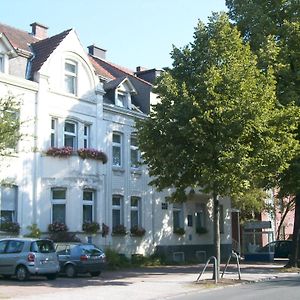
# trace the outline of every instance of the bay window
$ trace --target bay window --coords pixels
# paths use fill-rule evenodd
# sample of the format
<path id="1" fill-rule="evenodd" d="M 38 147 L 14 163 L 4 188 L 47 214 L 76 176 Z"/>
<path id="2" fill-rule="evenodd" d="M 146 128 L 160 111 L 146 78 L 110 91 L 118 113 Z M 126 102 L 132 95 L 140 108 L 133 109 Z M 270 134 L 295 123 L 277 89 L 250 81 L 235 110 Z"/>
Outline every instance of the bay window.
<path id="1" fill-rule="evenodd" d="M 64 125 L 64 146 L 66 147 L 70 147 L 74 149 L 77 149 L 77 124 L 74 122 L 70 121 L 66 121 Z"/>

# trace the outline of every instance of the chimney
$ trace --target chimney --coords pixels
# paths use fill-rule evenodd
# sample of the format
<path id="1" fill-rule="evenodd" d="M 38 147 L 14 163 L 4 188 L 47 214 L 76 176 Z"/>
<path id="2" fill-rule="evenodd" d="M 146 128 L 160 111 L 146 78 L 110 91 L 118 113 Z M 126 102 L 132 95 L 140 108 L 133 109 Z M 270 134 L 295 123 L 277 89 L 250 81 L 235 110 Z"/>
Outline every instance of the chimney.
<path id="1" fill-rule="evenodd" d="M 137 66 L 136 68 L 136 72 L 142 72 L 147 70 L 147 68 L 141 66 Z"/>
<path id="2" fill-rule="evenodd" d="M 29 25 L 32 27 L 32 35 L 41 40 L 47 38 L 47 31 L 48 27 L 36 22 L 33 23 Z"/>
<path id="3" fill-rule="evenodd" d="M 100 48 L 94 45 L 90 45 L 89 47 L 88 45 L 88 53 L 93 56 L 97 57 L 104 60 L 106 59 L 106 52 L 107 50 Z"/>

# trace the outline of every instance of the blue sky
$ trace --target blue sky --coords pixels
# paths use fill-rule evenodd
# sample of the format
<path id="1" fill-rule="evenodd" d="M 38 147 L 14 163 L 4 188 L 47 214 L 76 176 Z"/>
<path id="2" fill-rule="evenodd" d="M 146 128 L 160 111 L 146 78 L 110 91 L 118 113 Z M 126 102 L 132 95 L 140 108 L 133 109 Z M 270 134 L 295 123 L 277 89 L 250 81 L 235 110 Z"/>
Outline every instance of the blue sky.
<path id="1" fill-rule="evenodd" d="M 27 31 L 31 31 L 30 24 L 36 21 L 49 27 L 48 36 L 54 35 L 70 28 L 75 28 L 83 47 L 93 44 L 107 50 L 107 60 L 132 69 L 138 66 L 150 68 L 161 68 L 172 64 L 170 53 L 173 44 L 177 47 L 182 47 L 193 40 L 193 33 L 198 20 L 206 22 L 212 11 L 226 11 L 225 0 L 88 0 L 84 1 L 80 0 L 15 0 L 13 1 L 1 1 L 0 22 Z"/>

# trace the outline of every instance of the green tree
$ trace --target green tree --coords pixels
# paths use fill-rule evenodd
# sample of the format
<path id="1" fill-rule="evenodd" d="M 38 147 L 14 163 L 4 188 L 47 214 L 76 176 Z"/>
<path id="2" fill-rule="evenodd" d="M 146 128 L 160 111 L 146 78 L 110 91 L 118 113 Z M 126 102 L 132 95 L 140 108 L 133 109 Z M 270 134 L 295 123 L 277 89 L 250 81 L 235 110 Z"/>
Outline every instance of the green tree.
<path id="1" fill-rule="evenodd" d="M 8 154 L 14 150 L 19 139 L 20 139 L 21 135 L 19 130 L 20 126 L 19 113 L 20 103 L 13 95 L 9 95 L 4 97 L 0 98 L 0 157 Z"/>
<path id="2" fill-rule="evenodd" d="M 213 14 L 206 26 L 200 22 L 195 30 L 193 42 L 182 49 L 174 48 L 172 53 L 173 68 L 162 75 L 156 89 L 161 102 L 154 106 L 149 118 L 137 123 L 140 149 L 144 152 L 143 157 L 149 168 L 149 172 L 153 179 L 151 183 L 161 190 L 168 187 L 174 187 L 173 201 L 186 201 L 185 191 L 190 187 L 202 187 L 202 191 L 211 194 L 213 199 L 214 234 L 215 254 L 219 265 L 220 253 L 219 197 L 239 193 L 251 188 L 264 178 L 266 183 L 271 183 L 275 172 L 280 172 L 286 168 L 298 145 L 294 138 L 297 111 L 291 106 L 286 108 L 277 107 L 275 92 L 275 84 L 271 70 L 262 73 L 257 67 L 257 62 L 248 45 L 244 44 L 237 29 L 229 23 L 228 17 L 224 14 Z"/>
<path id="3" fill-rule="evenodd" d="M 273 68 L 276 80 L 276 95 L 280 104 L 287 105 L 292 102 L 300 107 L 300 4 L 299 0 L 226 0 L 226 4 L 229 9 L 229 15 L 242 33 L 243 38 L 250 43 L 252 50 L 258 55 L 260 68 L 263 69 Z M 300 240 L 300 153 L 298 153 L 288 169 L 279 176 L 278 180 L 281 196 L 295 194 L 295 212 L 293 238 L 293 249 L 289 264 L 291 266 L 296 266 L 300 252 L 297 246 Z M 268 55 L 273 52 L 277 55 Z"/>

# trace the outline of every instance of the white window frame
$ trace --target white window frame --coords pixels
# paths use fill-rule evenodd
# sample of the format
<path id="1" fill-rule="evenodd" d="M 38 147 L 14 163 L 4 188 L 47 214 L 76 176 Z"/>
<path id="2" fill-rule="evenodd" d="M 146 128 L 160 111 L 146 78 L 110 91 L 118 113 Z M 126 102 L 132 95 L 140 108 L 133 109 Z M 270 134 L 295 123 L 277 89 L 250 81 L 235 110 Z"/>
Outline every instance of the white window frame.
<path id="1" fill-rule="evenodd" d="M 206 205 L 203 203 L 196 203 L 195 206 L 195 225 L 197 230 L 197 227 L 201 227 L 206 228 Z M 199 221 L 200 219 L 200 223 L 199 225 Z"/>
<path id="2" fill-rule="evenodd" d="M 57 205 L 64 205 L 64 221 L 58 221 L 66 224 L 66 207 L 67 189 L 65 188 L 52 188 L 51 191 L 51 222 L 53 223 L 58 220 L 54 219 L 54 206 Z M 64 198 L 55 198 L 54 200 L 54 192 L 56 192 L 57 191 L 64 191 L 65 193 L 65 194 Z"/>
<path id="3" fill-rule="evenodd" d="M 123 136 L 122 134 L 117 132 L 113 132 L 112 139 L 112 163 L 114 167 L 122 167 L 123 163 L 123 156 L 122 152 Z M 114 149 L 119 149 L 119 155 L 117 159 L 119 160 L 119 163 L 116 163 L 116 158 L 114 153 Z M 115 142 L 114 140 L 114 136 L 118 136 L 120 138 L 120 142 Z"/>
<path id="4" fill-rule="evenodd" d="M 139 166 L 140 160 L 140 153 L 139 149 L 137 145 L 137 138 L 136 134 L 132 134 L 130 137 L 130 164 L 131 168 L 137 169 L 141 166 Z M 132 160 L 133 156 L 133 154 L 137 162 L 135 162 Z M 135 140 L 136 142 L 134 145 L 132 142 L 132 140 Z"/>
<path id="5" fill-rule="evenodd" d="M 123 214 L 124 208 L 124 197 L 122 195 L 114 194 L 112 197 L 112 228 L 119 225 L 124 225 L 124 218 Z M 119 224 L 114 224 L 114 220 L 113 216 L 114 214 L 113 212 L 115 211 L 119 211 L 120 216 L 120 220 Z M 114 203 L 114 199 L 119 199 L 119 205 L 115 204 Z"/>
<path id="6" fill-rule="evenodd" d="M 78 126 L 78 124 L 76 122 L 68 120 L 67 119 L 64 123 L 64 145 L 65 147 L 69 145 L 66 145 L 66 136 L 68 137 L 72 137 L 73 139 L 73 144 L 72 148 L 75 150 L 76 150 L 78 146 L 77 145 L 78 136 L 77 138 Z M 66 131 L 66 123 L 74 125 L 74 132 L 68 131 Z"/>
<path id="7" fill-rule="evenodd" d="M 86 221 L 84 218 L 84 206 L 91 206 L 92 210 L 91 220 L 86 220 L 93 222 L 95 219 L 95 212 L 94 208 L 95 204 L 95 191 L 91 189 L 84 189 L 83 192 L 82 197 L 83 201 L 82 206 L 83 213 L 82 214 L 83 222 L 87 222 Z M 91 193 L 91 199 L 89 200 L 85 199 L 84 194 L 85 192 L 90 193 Z"/>
<path id="8" fill-rule="evenodd" d="M 116 94 L 115 105 L 119 107 L 126 108 L 128 108 L 128 93 L 121 91 L 117 90 Z"/>
<path id="9" fill-rule="evenodd" d="M 68 59 L 66 59 L 64 63 L 64 85 L 65 91 L 69 94 L 77 95 L 77 85 L 78 79 L 77 81 L 78 73 L 77 75 L 78 69 L 78 65 L 75 61 Z M 69 70 L 67 70 L 67 65 L 75 66 L 74 67 L 75 71 L 73 72 Z M 72 82 L 72 88 L 71 90 L 68 84 L 69 80 L 73 81 Z"/>
<path id="10" fill-rule="evenodd" d="M 131 212 L 130 217 L 130 222 L 131 228 L 135 226 L 141 227 L 142 226 L 141 213 L 141 198 L 136 196 L 132 196 L 130 200 L 130 208 Z M 132 221 L 132 212 L 137 212 L 137 224 L 133 224 Z M 133 201 L 136 201 L 137 205 L 133 205 Z"/>
<path id="11" fill-rule="evenodd" d="M 83 148 L 86 148 L 84 149 L 90 148 L 90 125 L 84 124 L 83 131 Z"/>
<path id="12" fill-rule="evenodd" d="M 57 147 L 58 145 L 58 126 L 57 128 L 58 124 L 58 119 L 56 118 L 51 118 L 51 130 L 50 141 L 51 147 Z"/>

